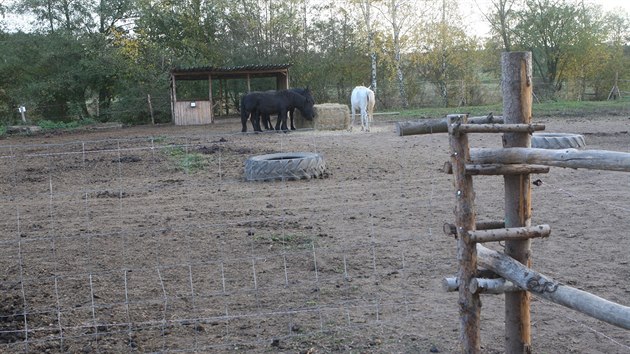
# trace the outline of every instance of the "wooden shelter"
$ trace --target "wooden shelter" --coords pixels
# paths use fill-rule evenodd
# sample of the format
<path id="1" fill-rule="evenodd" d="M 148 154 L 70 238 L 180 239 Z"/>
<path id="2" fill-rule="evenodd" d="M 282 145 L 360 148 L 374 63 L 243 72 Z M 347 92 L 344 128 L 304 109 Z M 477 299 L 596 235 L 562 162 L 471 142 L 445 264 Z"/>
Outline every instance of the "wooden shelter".
<path id="1" fill-rule="evenodd" d="M 173 121 L 175 125 L 193 125 L 214 123 L 213 102 L 213 81 L 219 81 L 220 95 L 223 95 L 223 87 L 222 83 L 230 79 L 239 79 L 246 80 L 247 92 L 251 91 L 251 80 L 257 78 L 276 78 L 276 89 L 288 89 L 289 85 L 288 70 L 291 64 L 273 64 L 271 65 L 252 65 L 228 67 L 213 67 L 179 68 L 172 69 L 170 74 L 171 96 L 171 106 Z M 208 81 L 208 99 L 196 100 L 177 100 L 177 82 L 185 80 Z"/>

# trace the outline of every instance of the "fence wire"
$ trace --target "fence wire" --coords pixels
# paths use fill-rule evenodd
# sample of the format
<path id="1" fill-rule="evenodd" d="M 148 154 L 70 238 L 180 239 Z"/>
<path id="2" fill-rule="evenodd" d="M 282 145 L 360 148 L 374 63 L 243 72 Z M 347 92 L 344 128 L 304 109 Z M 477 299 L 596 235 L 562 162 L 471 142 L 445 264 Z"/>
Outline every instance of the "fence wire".
<path id="1" fill-rule="evenodd" d="M 4 270 L 0 279 L 0 352 L 206 352 L 241 351 L 400 352 L 455 351 L 458 346 L 457 294 L 442 294 L 441 279 L 456 272 L 455 243 L 438 232 L 444 222 L 452 222 L 453 194 L 450 178 L 439 171 L 448 157 L 446 136 L 400 137 L 379 133 L 214 134 L 193 134 L 0 146 L 0 209 L 5 217 L 0 222 L 0 264 Z M 329 178 L 306 181 L 245 182 L 241 173 L 244 159 L 253 155 L 307 150 L 325 155 Z M 483 338 L 489 350 L 502 351 L 502 317 L 484 306 L 490 322 Z M 626 334 L 588 322 L 588 326 L 622 344 L 620 353 L 630 342 Z M 493 203 L 480 209 L 481 216 L 496 217 L 503 206 Z M 480 184 L 479 195 L 496 193 L 498 180 Z M 567 189 L 576 179 L 549 180 L 545 186 Z M 606 201 L 606 205 L 621 205 L 620 214 L 628 216 L 623 202 Z M 490 306 L 499 300 L 488 298 Z"/>

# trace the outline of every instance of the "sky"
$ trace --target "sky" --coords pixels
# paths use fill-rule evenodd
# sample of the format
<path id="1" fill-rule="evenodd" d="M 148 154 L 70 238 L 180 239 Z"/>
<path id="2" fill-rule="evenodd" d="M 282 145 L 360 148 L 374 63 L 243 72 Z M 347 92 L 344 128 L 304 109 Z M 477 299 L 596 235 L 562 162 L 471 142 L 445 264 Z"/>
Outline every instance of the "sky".
<path id="1" fill-rule="evenodd" d="M 460 11 L 462 12 L 464 21 L 473 25 L 472 32 L 479 36 L 487 36 L 489 28 L 485 21 L 481 13 L 487 11 L 492 0 L 459 0 L 460 4 Z M 630 16 L 630 0 L 583 0 L 586 2 L 601 5 L 604 11 L 616 11 L 619 9 Z M 10 30 L 20 29 L 27 30 L 30 26 L 23 26 L 24 22 L 30 22 L 30 20 L 25 20 L 9 14 L 6 19 Z M 11 4 L 15 0 L 0 0 L 5 5 Z"/>

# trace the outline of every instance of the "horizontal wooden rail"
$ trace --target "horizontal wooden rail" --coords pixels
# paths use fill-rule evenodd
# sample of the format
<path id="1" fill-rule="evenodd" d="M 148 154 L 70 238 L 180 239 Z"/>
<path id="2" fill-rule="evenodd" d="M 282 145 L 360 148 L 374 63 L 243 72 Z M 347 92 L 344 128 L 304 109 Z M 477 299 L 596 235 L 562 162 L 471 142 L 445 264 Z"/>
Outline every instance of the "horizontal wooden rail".
<path id="1" fill-rule="evenodd" d="M 521 289 L 510 282 L 502 278 L 491 279 L 483 278 L 473 278 L 469 287 L 469 289 L 472 293 L 489 294 L 502 294 L 506 292 L 521 291 Z M 454 292 L 459 290 L 459 284 L 456 277 L 448 277 L 443 279 L 442 284 L 443 290 L 446 292 Z"/>
<path id="2" fill-rule="evenodd" d="M 488 164 L 492 163 L 507 164 L 536 164 L 550 166 L 570 168 L 579 168 L 630 172 L 630 153 L 618 152 L 602 150 L 588 150 L 566 149 L 558 150 L 527 148 L 477 148 L 470 151 L 471 162 L 475 164 Z"/>
<path id="3" fill-rule="evenodd" d="M 448 132 L 448 127 L 447 118 L 443 118 L 439 119 L 433 119 L 414 121 L 402 122 L 398 122 L 395 124 L 397 135 L 402 136 L 426 134 L 439 133 L 444 133 Z M 468 124 L 498 124 L 503 123 L 503 117 L 500 116 L 494 117 L 491 112 L 488 116 L 483 116 L 469 117 L 467 121 Z"/>
<path id="4" fill-rule="evenodd" d="M 509 240 L 525 240 L 533 238 L 542 238 L 547 237 L 551 234 L 551 229 L 549 225 L 537 225 L 539 226 L 527 227 L 519 227 L 495 229 L 469 231 L 468 235 L 471 241 L 483 243 L 484 242 L 493 242 Z"/>
<path id="5" fill-rule="evenodd" d="M 545 130 L 545 125 L 541 124 L 462 124 L 453 128 L 454 134 L 463 133 L 492 133 L 515 132 L 523 132 L 532 133 L 535 131 L 540 131 Z"/>
<path id="6" fill-rule="evenodd" d="M 477 222 L 475 225 L 476 230 L 500 229 L 505 227 L 504 221 L 484 221 L 482 222 Z M 445 223 L 443 226 L 443 232 L 448 236 L 457 236 L 457 230 L 456 225 L 449 223 Z"/>
<path id="7" fill-rule="evenodd" d="M 557 282 L 551 278 L 526 267 L 522 264 L 503 254 L 477 244 L 478 264 L 492 270 L 519 287 L 530 292 L 534 295 L 575 310 L 600 320 L 625 329 L 630 329 L 630 307 L 621 305 L 604 299 L 584 291 L 573 288 Z"/>
<path id="8" fill-rule="evenodd" d="M 508 175 L 531 174 L 537 174 L 548 173 L 550 169 L 550 166 L 521 164 L 465 164 L 465 173 L 468 175 Z M 448 174 L 452 174 L 452 165 L 450 160 L 443 165 L 443 171 Z"/>

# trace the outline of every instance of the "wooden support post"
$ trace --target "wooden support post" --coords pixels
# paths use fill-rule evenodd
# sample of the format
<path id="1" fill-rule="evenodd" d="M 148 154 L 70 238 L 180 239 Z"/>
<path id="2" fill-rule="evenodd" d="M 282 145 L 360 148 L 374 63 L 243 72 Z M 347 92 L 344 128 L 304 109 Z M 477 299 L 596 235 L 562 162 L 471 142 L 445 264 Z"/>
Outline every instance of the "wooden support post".
<path id="1" fill-rule="evenodd" d="M 208 74 L 209 99 L 209 106 L 210 122 L 213 123 L 214 123 L 213 101 L 212 82 L 212 76 Z"/>
<path id="2" fill-rule="evenodd" d="M 457 278 L 459 285 L 460 341 L 460 353 L 481 353 L 480 334 L 480 316 L 481 302 L 478 294 L 474 294 L 469 291 L 469 286 L 477 271 L 476 246 L 468 237 L 468 231 L 474 230 L 475 226 L 474 195 L 472 177 L 465 172 L 465 166 L 469 156 L 468 138 L 466 134 L 455 134 L 454 128 L 460 124 L 465 124 L 467 119 L 466 115 L 448 115 L 447 119 L 449 134 L 449 140 L 456 190 L 456 222 L 458 238 L 457 242 L 458 270 Z"/>
<path id="3" fill-rule="evenodd" d="M 532 79 L 532 57 L 531 52 L 504 52 L 502 56 L 502 85 L 504 124 L 531 124 L 533 84 Z M 514 354 L 531 352 L 530 294 L 524 291 L 506 293 L 505 300 L 506 347 L 504 352 Z M 504 175 L 505 193 L 505 226 L 509 228 L 514 227 L 529 227 L 531 223 L 531 185 L 529 173 L 520 175 Z M 505 242 L 505 253 L 527 267 L 531 267 L 531 240 L 513 240 Z M 531 147 L 531 136 L 526 133 L 505 133 L 503 137 L 503 148 Z"/>
<path id="4" fill-rule="evenodd" d="M 153 109 L 152 105 L 151 98 L 150 94 L 147 94 L 147 98 L 149 111 L 151 119 L 151 124 L 154 125 L 155 125 L 155 122 Z"/>

